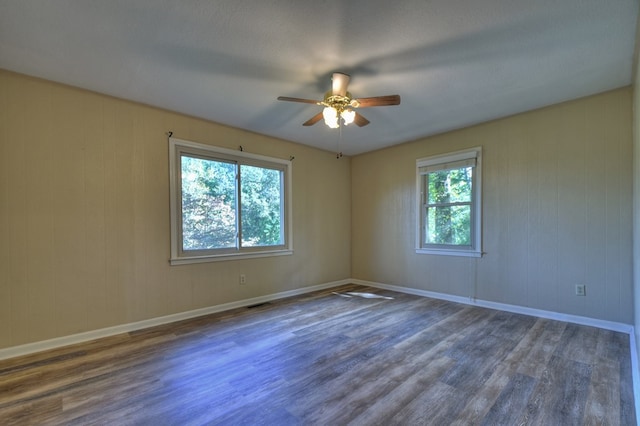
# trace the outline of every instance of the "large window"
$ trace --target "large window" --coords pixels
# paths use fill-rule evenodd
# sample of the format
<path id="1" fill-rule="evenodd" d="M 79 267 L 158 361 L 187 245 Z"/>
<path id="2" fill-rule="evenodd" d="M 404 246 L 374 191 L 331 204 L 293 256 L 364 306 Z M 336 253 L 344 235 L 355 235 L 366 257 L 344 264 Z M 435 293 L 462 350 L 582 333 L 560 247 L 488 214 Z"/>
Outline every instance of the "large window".
<path id="1" fill-rule="evenodd" d="M 290 173 L 291 163 L 287 161 L 170 138 L 171 220 L 171 264 L 177 264 L 218 260 L 242 257 L 256 257 L 287 254 L 291 254 L 290 187 Z"/>
<path id="2" fill-rule="evenodd" d="M 480 257 L 481 253 L 481 147 L 473 149 L 416 160 L 417 178 L 418 217 L 417 246 L 416 251 L 420 253 L 433 254 L 443 254 Z"/>

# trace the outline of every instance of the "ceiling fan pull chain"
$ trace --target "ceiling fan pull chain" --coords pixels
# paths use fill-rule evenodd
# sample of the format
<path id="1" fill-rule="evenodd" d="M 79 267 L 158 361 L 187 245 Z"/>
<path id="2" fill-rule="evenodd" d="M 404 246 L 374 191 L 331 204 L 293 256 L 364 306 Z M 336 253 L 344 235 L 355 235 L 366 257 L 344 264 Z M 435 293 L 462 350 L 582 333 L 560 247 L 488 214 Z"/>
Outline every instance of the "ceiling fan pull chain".
<path id="1" fill-rule="evenodd" d="M 337 143 L 337 152 L 336 159 L 340 159 L 343 155 L 340 149 L 341 142 L 342 140 L 342 124 L 339 124 L 339 135 Z"/>

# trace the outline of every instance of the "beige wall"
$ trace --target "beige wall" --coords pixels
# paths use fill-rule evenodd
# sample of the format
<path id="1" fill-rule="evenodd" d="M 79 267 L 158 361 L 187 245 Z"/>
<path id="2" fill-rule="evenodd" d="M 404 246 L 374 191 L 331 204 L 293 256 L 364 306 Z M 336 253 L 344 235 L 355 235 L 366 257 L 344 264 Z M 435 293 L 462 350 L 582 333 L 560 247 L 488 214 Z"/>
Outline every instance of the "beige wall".
<path id="1" fill-rule="evenodd" d="M 633 323 L 632 258 L 632 89 L 622 89 L 363 155 L 336 160 L 334 154 L 157 109 L 11 73 L 0 71 L 0 348 L 28 343 L 353 277 L 366 280 L 626 323 Z M 293 164 L 294 255 L 169 267 L 168 148 L 165 132 L 171 130 L 179 138 L 230 148 L 242 145 L 247 151 L 282 158 L 296 157 Z M 483 145 L 484 189 L 484 258 L 478 259 L 415 254 L 415 158 Z M 587 297 L 573 296 L 576 283 L 587 284 Z M 238 274 L 247 274 L 247 286 L 238 285 Z"/>
<path id="2" fill-rule="evenodd" d="M 394 147 L 352 158 L 352 274 L 354 278 L 557 312 L 631 324 L 633 320 L 632 263 L 632 171 L 631 88 L 625 88 Z M 415 159 L 481 145 L 483 149 L 483 248 L 486 253 L 481 259 L 415 254 L 416 201 L 415 196 Z M 574 296 L 575 284 L 586 284 L 587 297 Z"/>
<path id="3" fill-rule="evenodd" d="M 348 278 L 350 272 L 350 158 L 335 159 L 335 154 L 222 126 L 213 123 L 11 73 L 0 71 L 0 348 L 107 327 Z M 293 168 L 294 255 L 169 267 L 169 223 L 168 144 L 165 133 L 170 130 L 179 138 L 235 149 L 241 144 L 246 151 L 286 159 L 294 155 Z M 247 285 L 238 285 L 238 274 L 246 273 Z"/>

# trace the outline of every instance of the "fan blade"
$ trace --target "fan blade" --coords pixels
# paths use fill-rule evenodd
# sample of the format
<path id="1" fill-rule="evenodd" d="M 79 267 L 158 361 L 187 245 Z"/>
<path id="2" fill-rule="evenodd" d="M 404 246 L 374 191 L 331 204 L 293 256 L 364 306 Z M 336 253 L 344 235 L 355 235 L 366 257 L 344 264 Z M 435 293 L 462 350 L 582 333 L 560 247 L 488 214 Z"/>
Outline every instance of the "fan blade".
<path id="1" fill-rule="evenodd" d="M 315 115 L 304 123 L 303 122 L 303 126 L 312 126 L 323 118 L 323 113 L 321 112 Z"/>
<path id="2" fill-rule="evenodd" d="M 354 122 L 357 126 L 362 127 L 370 123 L 370 121 L 360 114 L 356 112 L 354 120 Z"/>
<path id="3" fill-rule="evenodd" d="M 350 76 L 346 74 L 338 72 L 334 72 L 332 78 L 332 94 L 335 95 L 346 96 L 347 90 L 348 85 L 350 80 Z"/>
<path id="4" fill-rule="evenodd" d="M 359 108 L 362 108 L 378 106 L 382 106 L 399 105 L 401 100 L 399 95 L 389 95 L 385 96 L 379 96 L 375 97 L 363 98 L 356 99 Z"/>
<path id="5" fill-rule="evenodd" d="M 319 104 L 319 101 L 307 99 L 288 97 L 280 96 L 276 99 L 283 101 L 297 102 L 304 103 L 315 104 Z"/>

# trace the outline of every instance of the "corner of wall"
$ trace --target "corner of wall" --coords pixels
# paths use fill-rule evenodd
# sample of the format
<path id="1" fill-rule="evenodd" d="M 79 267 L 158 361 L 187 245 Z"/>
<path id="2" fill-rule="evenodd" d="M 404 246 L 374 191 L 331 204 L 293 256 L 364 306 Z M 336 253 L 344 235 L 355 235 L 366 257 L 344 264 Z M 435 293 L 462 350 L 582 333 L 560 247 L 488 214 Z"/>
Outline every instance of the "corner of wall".
<path id="1" fill-rule="evenodd" d="M 633 273 L 633 299 L 634 327 L 631 344 L 634 345 L 635 357 L 632 356 L 633 366 L 634 392 L 636 403 L 636 413 L 638 413 L 640 396 L 638 386 L 638 378 L 640 373 L 636 355 L 640 352 L 640 319 L 640 119 L 637 113 L 640 109 L 640 76 L 638 71 L 640 67 L 639 59 L 640 37 L 640 13 L 636 24 L 636 33 L 634 53 L 632 69 L 632 127 L 633 149 L 633 237 L 632 253 Z"/>

